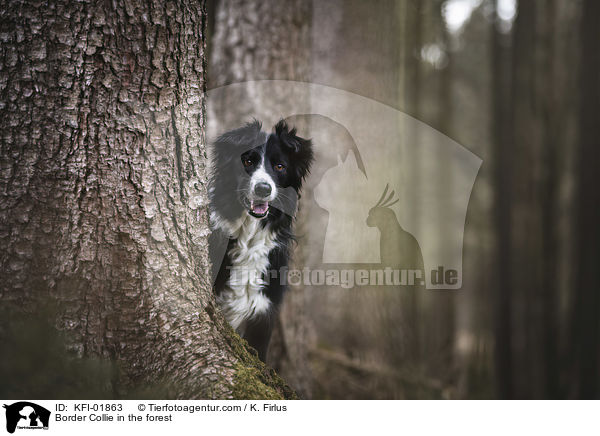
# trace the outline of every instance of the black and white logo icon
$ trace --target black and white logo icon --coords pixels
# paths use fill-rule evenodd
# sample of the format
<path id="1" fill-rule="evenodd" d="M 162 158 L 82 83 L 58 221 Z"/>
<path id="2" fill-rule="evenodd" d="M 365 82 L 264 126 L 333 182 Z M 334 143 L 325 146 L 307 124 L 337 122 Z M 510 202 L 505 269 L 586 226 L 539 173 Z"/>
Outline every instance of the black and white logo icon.
<path id="1" fill-rule="evenodd" d="M 8 405 L 4 405 L 6 417 L 6 430 L 10 433 L 14 433 L 16 429 L 48 429 L 50 416 L 51 412 L 45 408 L 34 403 L 25 401 L 21 401 Z"/>

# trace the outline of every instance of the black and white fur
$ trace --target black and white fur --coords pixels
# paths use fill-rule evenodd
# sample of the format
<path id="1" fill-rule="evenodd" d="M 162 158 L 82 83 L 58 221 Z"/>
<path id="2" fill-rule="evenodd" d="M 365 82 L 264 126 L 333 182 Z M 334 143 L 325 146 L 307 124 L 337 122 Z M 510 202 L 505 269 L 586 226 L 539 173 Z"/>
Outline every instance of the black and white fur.
<path id="1" fill-rule="evenodd" d="M 222 135 L 213 143 L 212 156 L 212 171 L 209 192 L 211 211 L 211 257 L 214 269 L 214 288 L 217 300 L 226 318 L 233 328 L 257 350 L 261 360 L 265 361 L 274 319 L 284 294 L 286 283 L 280 279 L 288 265 L 290 245 L 294 239 L 292 231 L 293 218 L 302 183 L 309 171 L 313 159 L 312 142 L 297 136 L 295 128 L 290 129 L 284 120 L 280 120 L 270 134 L 261 130 L 261 124 L 256 121 Z"/>

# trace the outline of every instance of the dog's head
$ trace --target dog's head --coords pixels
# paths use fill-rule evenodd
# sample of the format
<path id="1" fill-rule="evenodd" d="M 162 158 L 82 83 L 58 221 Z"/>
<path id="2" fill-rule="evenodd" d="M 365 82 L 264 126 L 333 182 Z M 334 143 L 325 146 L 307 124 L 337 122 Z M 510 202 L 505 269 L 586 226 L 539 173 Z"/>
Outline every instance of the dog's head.
<path id="1" fill-rule="evenodd" d="M 214 143 L 213 172 L 210 191 L 212 208 L 222 217 L 232 223 L 246 212 L 257 219 L 266 218 L 273 209 L 281 211 L 289 215 L 293 215 L 302 183 L 309 171 L 313 158 L 313 154 L 311 141 L 297 136 L 295 127 L 290 129 L 285 121 L 281 120 L 274 127 L 273 132 L 269 134 L 261 130 L 261 125 L 257 120 L 245 126 L 223 134 Z"/>

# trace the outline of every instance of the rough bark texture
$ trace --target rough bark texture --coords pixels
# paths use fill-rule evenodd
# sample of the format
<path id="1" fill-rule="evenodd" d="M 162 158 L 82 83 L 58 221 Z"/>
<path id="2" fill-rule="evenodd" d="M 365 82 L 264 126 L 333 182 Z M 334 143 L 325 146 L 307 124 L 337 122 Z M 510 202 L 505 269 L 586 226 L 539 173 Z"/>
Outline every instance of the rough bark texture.
<path id="1" fill-rule="evenodd" d="M 210 88 L 243 81 L 267 79 L 296 80 L 306 80 L 310 71 L 310 65 L 307 61 L 310 51 L 309 39 L 311 2 L 304 0 L 281 1 L 271 0 L 263 1 L 223 0 L 217 2 L 211 59 Z"/>
<path id="2" fill-rule="evenodd" d="M 310 52 L 310 20 L 311 2 L 307 0 L 266 1 L 252 0 L 223 0 L 214 2 L 214 31 L 212 31 L 208 89 L 210 89 L 234 83 L 263 80 L 285 80 L 308 81 L 310 72 L 309 56 Z M 290 95 L 285 88 L 277 88 L 277 92 L 273 92 L 268 103 L 253 94 L 251 83 L 242 94 L 231 94 L 229 98 L 216 101 L 208 108 L 210 116 L 215 118 L 220 125 L 228 126 L 232 114 L 247 114 L 248 120 L 257 114 L 257 107 L 272 118 L 279 118 L 282 114 L 269 112 L 269 107 L 294 107 L 294 102 L 289 100 Z M 267 130 L 272 127 L 264 125 Z"/>
<path id="3" fill-rule="evenodd" d="M 214 29 L 211 40 L 209 88 L 213 88 L 239 82 L 277 79 L 282 80 L 309 81 L 310 76 L 310 26 L 311 0 L 253 0 L 249 1 L 235 0 L 214 1 Z M 273 337 L 267 362 L 271 365 L 305 398 L 310 398 L 311 390 L 308 363 L 307 341 L 309 322 L 305 315 L 306 297 L 302 289 L 294 289 L 287 293 Z M 230 93 L 227 98 L 213 100 L 208 110 L 212 121 L 219 126 L 215 130 L 220 133 L 229 128 L 236 127 L 235 123 L 248 121 L 262 113 L 274 121 L 286 114 L 275 113 L 271 108 L 282 108 L 292 114 L 301 96 L 295 95 L 291 97 L 285 86 L 278 86 L 267 102 L 253 94 L 252 83 L 239 93 Z M 265 124 L 262 128 L 269 130 L 272 126 Z"/>
<path id="4" fill-rule="evenodd" d="M 58 308 L 52 322 L 65 333 L 69 348 L 81 357 L 93 356 L 118 362 L 119 372 L 111 381 L 115 396 L 125 395 L 135 387 L 161 381 L 168 396 L 180 398 L 275 397 L 294 396 L 284 383 L 252 356 L 215 309 L 208 270 L 204 127 L 205 15 L 203 2 L 117 0 L 94 2 L 2 2 L 0 9 L 0 144 L 0 252 L 1 274 L 0 299 L 3 305 L 25 308 L 31 313 L 51 304 Z"/>

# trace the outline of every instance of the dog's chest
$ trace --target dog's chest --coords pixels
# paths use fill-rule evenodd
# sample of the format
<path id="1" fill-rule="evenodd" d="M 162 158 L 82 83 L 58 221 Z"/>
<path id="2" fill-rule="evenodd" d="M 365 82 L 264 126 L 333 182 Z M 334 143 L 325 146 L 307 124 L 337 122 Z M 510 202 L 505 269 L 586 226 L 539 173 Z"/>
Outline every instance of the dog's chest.
<path id="1" fill-rule="evenodd" d="M 240 334 L 244 333 L 246 322 L 256 316 L 266 313 L 270 309 L 271 301 L 262 291 L 266 284 L 263 277 L 266 273 L 269 266 L 269 253 L 276 245 L 274 234 L 260 225 L 260 221 L 251 217 L 247 217 L 235 233 L 235 240 L 228 249 L 228 255 L 231 263 L 229 267 L 229 278 L 223 290 L 217 298 L 227 320 Z"/>

